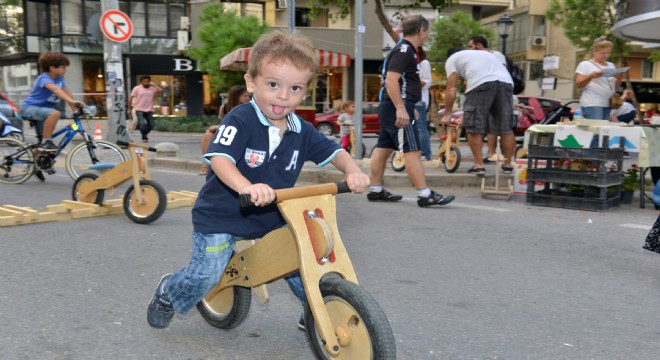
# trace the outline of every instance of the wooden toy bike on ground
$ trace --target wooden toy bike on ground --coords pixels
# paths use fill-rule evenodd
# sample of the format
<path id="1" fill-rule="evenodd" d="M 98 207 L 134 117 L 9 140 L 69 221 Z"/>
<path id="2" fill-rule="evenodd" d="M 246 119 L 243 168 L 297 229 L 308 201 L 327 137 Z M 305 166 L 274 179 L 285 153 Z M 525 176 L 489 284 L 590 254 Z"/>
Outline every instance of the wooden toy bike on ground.
<path id="1" fill-rule="evenodd" d="M 278 207 L 289 226 L 270 232 L 253 245 L 233 256 L 218 284 L 196 306 L 206 322 L 218 328 L 229 329 L 238 326 L 247 316 L 251 302 L 251 288 L 260 286 L 299 271 L 304 285 L 309 305 L 305 310 L 305 330 L 315 355 L 320 359 L 396 359 L 396 352 L 394 336 L 386 316 L 374 299 L 365 291 L 357 285 L 357 277 L 337 229 L 335 198 L 333 194 L 350 191 L 345 183 L 337 183 L 276 190 Z M 240 197 L 242 203 L 249 203 L 249 195 Z"/>
<path id="2" fill-rule="evenodd" d="M 148 165 L 148 160 L 143 156 L 144 150 L 155 151 L 157 149 L 144 145 L 130 142 L 116 141 L 119 145 L 128 147 L 131 158 L 119 164 L 109 163 L 100 163 L 88 166 L 90 170 L 99 171 L 100 175 L 93 173 L 82 173 L 73 184 L 72 195 L 73 200 L 101 205 L 103 202 L 106 190 L 113 192 L 119 186 L 127 181 L 132 179 L 132 183 L 128 188 L 123 199 L 123 206 L 126 216 L 136 223 L 147 224 L 157 220 L 165 211 L 167 204 L 167 195 L 162 186 L 151 180 Z"/>
<path id="3" fill-rule="evenodd" d="M 462 130 L 462 112 L 455 112 L 452 116 L 452 123 L 440 123 L 445 131 L 444 134 L 439 135 L 440 139 L 442 142 L 438 149 L 437 156 L 439 160 L 443 163 L 445 170 L 449 173 L 453 173 L 459 168 L 461 160 L 461 155 L 460 150 L 457 144 Z M 394 171 L 399 172 L 405 170 L 405 163 L 404 152 L 396 151 L 392 154 L 391 161 L 391 166 Z M 439 112 L 442 117 L 442 110 Z"/>

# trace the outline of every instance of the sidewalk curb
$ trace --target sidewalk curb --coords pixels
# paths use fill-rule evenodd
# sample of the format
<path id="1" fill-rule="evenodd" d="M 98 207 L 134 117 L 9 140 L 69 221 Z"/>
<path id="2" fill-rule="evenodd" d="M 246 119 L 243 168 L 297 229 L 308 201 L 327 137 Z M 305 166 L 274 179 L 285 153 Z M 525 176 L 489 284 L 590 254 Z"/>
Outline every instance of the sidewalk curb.
<path id="1" fill-rule="evenodd" d="M 427 184 L 430 188 L 439 189 L 446 187 L 480 187 L 482 182 L 482 177 L 470 174 L 462 173 L 447 173 L 442 169 L 438 169 L 431 172 L 427 170 L 426 176 Z M 300 181 L 316 183 L 333 182 L 343 181 L 345 175 L 330 165 L 326 167 L 322 168 L 310 163 L 304 166 L 299 177 Z M 149 160 L 150 166 L 161 169 L 186 170 L 197 172 L 201 166 L 201 160 L 190 160 L 179 158 L 153 158 Z M 385 173 L 383 186 L 400 187 L 412 186 L 410 181 L 406 172 L 395 172 L 388 168 Z M 495 177 L 493 168 L 490 174 L 486 175 L 486 185 L 493 186 Z M 513 180 L 513 175 L 508 175 L 500 174 L 500 184 L 506 184 L 507 179 Z M 364 172 L 368 174 L 369 170 L 368 161 L 364 161 L 361 166 Z"/>

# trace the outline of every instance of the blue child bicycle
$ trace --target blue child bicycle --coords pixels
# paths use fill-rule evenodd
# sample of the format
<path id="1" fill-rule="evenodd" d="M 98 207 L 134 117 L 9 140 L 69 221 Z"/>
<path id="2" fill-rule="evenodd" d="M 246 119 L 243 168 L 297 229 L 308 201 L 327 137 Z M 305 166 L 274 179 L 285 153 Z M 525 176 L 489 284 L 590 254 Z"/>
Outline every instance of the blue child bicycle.
<path id="1" fill-rule="evenodd" d="M 111 142 L 103 140 L 95 140 L 84 128 L 81 121 L 82 117 L 94 116 L 97 108 L 93 106 L 81 106 L 73 115 L 73 122 L 53 134 L 53 138 L 58 146 L 58 150 L 50 152 L 37 150 L 43 138 L 39 125 L 36 121 L 28 119 L 31 124 L 35 126 L 38 141 L 34 144 L 27 144 L 15 138 L 0 138 L 0 183 L 17 184 L 23 183 L 35 174 L 41 181 L 45 180 L 43 173 L 51 174 L 55 173 L 54 166 L 57 158 L 78 133 L 84 140 L 66 153 L 65 166 L 67 172 L 72 179 L 77 179 L 81 173 L 88 172 L 89 166 L 100 162 L 109 163 L 121 163 L 128 159 L 121 148 Z"/>

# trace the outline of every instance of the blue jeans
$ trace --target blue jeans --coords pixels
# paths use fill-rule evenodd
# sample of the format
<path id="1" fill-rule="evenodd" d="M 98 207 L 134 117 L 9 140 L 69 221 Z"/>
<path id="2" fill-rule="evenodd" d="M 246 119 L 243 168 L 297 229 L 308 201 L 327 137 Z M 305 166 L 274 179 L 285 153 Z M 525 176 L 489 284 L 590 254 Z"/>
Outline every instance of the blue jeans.
<path id="1" fill-rule="evenodd" d="M 593 106 L 591 107 L 582 107 L 582 114 L 584 118 L 588 119 L 592 119 L 609 120 L 610 116 L 611 108 L 609 107 L 601 107 Z"/>
<path id="2" fill-rule="evenodd" d="M 192 255 L 189 265 L 175 272 L 165 285 L 165 291 L 177 313 L 184 314 L 193 308 L 219 281 L 232 255 L 234 242 L 243 238 L 227 234 L 204 234 L 192 231 L 193 242 Z M 294 294 L 306 305 L 306 298 L 302 282 L 298 272 L 285 278 Z"/>
<path id="3" fill-rule="evenodd" d="M 148 135 L 154 127 L 154 123 L 153 112 L 148 112 L 136 111 L 136 115 L 138 118 L 138 126 L 142 136 L 142 140 L 146 140 Z"/>
<path id="4" fill-rule="evenodd" d="M 28 105 L 30 106 L 23 106 L 20 111 L 21 116 L 26 120 L 28 119 L 37 121 L 37 134 L 41 135 L 43 132 L 44 123 L 47 117 L 56 110 L 54 108 L 34 106 Z"/>
<path id="5" fill-rule="evenodd" d="M 420 102 L 415 105 L 415 108 L 419 114 L 419 118 L 417 120 L 417 125 L 420 139 L 421 143 L 421 156 L 427 159 L 431 160 L 430 135 L 428 130 L 427 119 L 427 106 L 422 102 Z"/>

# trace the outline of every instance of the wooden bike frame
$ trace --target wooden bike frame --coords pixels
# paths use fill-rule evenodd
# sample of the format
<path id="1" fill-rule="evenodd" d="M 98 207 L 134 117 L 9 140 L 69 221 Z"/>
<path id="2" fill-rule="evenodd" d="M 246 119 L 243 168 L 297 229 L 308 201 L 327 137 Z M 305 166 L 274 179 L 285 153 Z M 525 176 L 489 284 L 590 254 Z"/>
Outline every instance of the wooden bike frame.
<path id="1" fill-rule="evenodd" d="M 226 288 L 237 286 L 252 288 L 280 279 L 296 271 L 300 271 L 310 309 L 313 314 L 319 334 L 326 342 L 325 347 L 329 354 L 337 355 L 340 349 L 338 340 L 319 288 L 320 279 L 327 274 L 334 273 L 349 281 L 357 284 L 357 278 L 347 252 L 342 242 L 337 228 L 335 195 L 338 191 L 337 184 L 322 184 L 313 186 L 276 190 L 278 207 L 289 226 L 284 227 L 270 232 L 252 246 L 234 255 L 230 260 L 223 276 L 218 283 L 205 297 L 210 299 Z"/>

